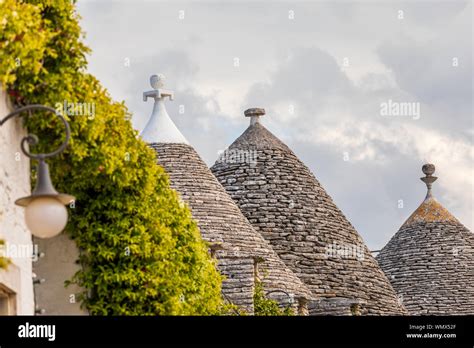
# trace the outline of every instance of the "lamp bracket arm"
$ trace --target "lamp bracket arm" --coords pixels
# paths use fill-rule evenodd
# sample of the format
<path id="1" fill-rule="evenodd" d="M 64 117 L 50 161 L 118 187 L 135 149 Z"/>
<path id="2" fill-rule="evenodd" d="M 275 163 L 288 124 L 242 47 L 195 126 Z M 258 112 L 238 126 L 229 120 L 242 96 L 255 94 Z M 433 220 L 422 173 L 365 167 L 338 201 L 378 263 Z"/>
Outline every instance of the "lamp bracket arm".
<path id="1" fill-rule="evenodd" d="M 27 142 L 31 146 L 38 144 L 38 137 L 33 134 L 29 134 L 21 139 L 21 147 L 22 151 L 27 157 L 41 161 L 47 158 L 55 156 L 64 151 L 68 144 L 70 137 L 70 127 L 68 123 L 62 114 L 58 111 L 50 107 L 38 104 L 32 104 L 17 109 L 12 112 L 2 119 L 0 121 L 0 127 L 10 119 L 21 114 L 26 111 L 37 110 L 43 110 L 48 111 L 53 113 L 61 120 L 65 127 L 66 132 L 66 136 L 64 142 L 55 151 L 48 153 L 34 154 L 28 151 L 26 147 Z"/>

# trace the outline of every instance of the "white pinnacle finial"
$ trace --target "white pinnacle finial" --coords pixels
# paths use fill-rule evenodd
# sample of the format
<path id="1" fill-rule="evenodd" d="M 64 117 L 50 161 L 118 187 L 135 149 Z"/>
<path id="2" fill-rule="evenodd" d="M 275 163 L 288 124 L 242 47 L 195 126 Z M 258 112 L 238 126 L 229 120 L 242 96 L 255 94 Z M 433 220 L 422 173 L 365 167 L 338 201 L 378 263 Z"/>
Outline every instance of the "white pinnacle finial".
<path id="1" fill-rule="evenodd" d="M 155 74 L 150 77 L 150 83 L 153 90 L 149 91 L 143 93 L 143 100 L 146 101 L 149 97 L 154 99 L 155 101 L 152 114 L 144 129 L 140 135 L 145 142 L 150 143 L 183 143 L 188 144 L 188 142 L 178 129 L 171 119 L 166 110 L 164 102 L 165 97 L 169 97 L 170 100 L 173 100 L 174 92 L 170 90 L 162 89 L 164 85 L 165 77 L 163 74 Z"/>

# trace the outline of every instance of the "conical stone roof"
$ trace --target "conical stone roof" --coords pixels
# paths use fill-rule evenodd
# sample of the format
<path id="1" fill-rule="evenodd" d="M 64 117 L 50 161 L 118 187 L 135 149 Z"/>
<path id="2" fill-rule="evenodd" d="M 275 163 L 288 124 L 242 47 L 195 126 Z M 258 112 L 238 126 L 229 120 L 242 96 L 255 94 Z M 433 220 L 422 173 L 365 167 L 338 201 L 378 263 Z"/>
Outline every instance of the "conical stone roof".
<path id="1" fill-rule="evenodd" d="M 474 234 L 463 225 L 432 196 L 431 187 L 436 178 L 432 176 L 435 169 L 433 164 L 423 165 L 423 171 L 427 177 L 420 178 L 428 185 L 428 193 L 425 199 L 400 228 L 378 255 L 377 260 L 399 295 L 410 314 L 430 314 L 434 315 L 453 314 L 474 314 Z"/>
<path id="2" fill-rule="evenodd" d="M 246 111 L 246 116 L 251 116 L 251 124 L 246 130 L 218 159 L 211 170 L 258 232 L 264 236 L 281 258 L 310 289 L 314 295 L 324 300 L 334 298 L 352 300 L 360 306 L 360 314 L 401 314 L 405 312 L 389 282 L 359 235 L 335 204 L 308 168 L 297 158 L 293 152 L 258 121 L 258 117 L 264 114 L 264 109 L 251 109 Z M 309 310 L 314 314 L 321 314 L 321 309 L 317 305 Z"/>
<path id="3" fill-rule="evenodd" d="M 163 166 L 170 177 L 172 187 L 180 193 L 183 200 L 190 205 L 193 217 L 197 220 L 202 236 L 206 241 L 222 243 L 224 249 L 222 254 L 218 254 L 218 258 L 228 258 L 232 255 L 245 258 L 256 258 L 256 262 L 263 261 L 259 266 L 260 277 L 263 281 L 266 291 L 282 290 L 299 297 L 310 299 L 311 295 L 308 289 L 282 261 L 268 243 L 252 226 L 244 216 L 193 148 L 186 144 L 158 143 L 149 144 L 157 153 L 158 163 Z"/>
<path id="4" fill-rule="evenodd" d="M 265 291 L 277 294 L 273 298 L 287 302 L 294 300 L 293 307 L 304 314 L 306 304 L 311 298 L 311 292 L 282 261 L 264 238 L 255 230 L 229 196 L 194 149 L 184 141 L 174 141 L 170 142 L 160 141 L 164 136 L 160 134 L 158 140 L 148 139 L 149 145 L 157 152 L 157 160 L 170 176 L 171 187 L 181 194 L 181 198 L 190 206 L 193 217 L 197 222 L 203 239 L 214 244 L 214 248 L 219 249 L 215 253 L 218 260 L 218 267 L 227 278 L 223 284 L 223 293 L 232 302 L 252 312 L 253 308 L 253 293 L 255 276 L 262 280 Z M 157 134 L 165 130 L 158 130 Z"/>

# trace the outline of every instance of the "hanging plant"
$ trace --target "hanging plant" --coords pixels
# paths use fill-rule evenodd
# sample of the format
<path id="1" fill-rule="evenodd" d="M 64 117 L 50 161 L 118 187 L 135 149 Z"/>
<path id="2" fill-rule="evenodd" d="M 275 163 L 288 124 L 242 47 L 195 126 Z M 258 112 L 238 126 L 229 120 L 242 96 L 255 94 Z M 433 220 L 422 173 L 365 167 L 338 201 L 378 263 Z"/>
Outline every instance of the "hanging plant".
<path id="1" fill-rule="evenodd" d="M 96 78 L 86 72 L 87 65 L 86 56 L 90 51 L 83 43 L 79 20 L 73 2 L 60 0 L 33 1 L 0 0 L 0 82 L 17 104 L 41 104 L 58 108 L 65 103 L 92 103 L 95 115 L 65 115 L 71 125 L 71 141 L 65 153 L 50 160 L 52 178 L 58 190 L 68 192 L 76 196 L 66 232 L 74 239 L 81 252 L 82 268 L 71 281 L 83 287 L 82 302 L 91 314 L 110 315 L 202 315 L 219 313 L 222 303 L 220 292 L 221 278 L 188 208 L 179 204 L 178 194 L 170 188 L 169 178 L 164 169 L 156 164 L 155 154 L 137 135 L 130 122 L 131 116 L 124 103 L 115 102 Z M 54 118 L 46 115 L 28 118 L 27 127 L 35 131 L 43 142 L 35 147 L 35 152 L 45 151 L 62 141 L 63 130 Z"/>

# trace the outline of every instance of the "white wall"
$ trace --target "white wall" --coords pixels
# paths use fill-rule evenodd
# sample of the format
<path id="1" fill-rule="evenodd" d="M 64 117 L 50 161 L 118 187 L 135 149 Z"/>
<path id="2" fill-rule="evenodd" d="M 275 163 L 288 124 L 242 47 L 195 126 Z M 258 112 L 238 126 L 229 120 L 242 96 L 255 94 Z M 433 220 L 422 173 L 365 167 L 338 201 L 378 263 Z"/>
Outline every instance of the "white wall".
<path id="1" fill-rule="evenodd" d="M 4 248 L 4 251 L 14 251 L 13 248 L 21 248 L 25 251 L 24 255 L 12 254 L 10 258 L 12 262 L 6 270 L 0 270 L 0 283 L 17 293 L 16 300 L 17 314 L 34 315 L 34 301 L 32 277 L 32 237 L 24 222 L 24 209 L 13 204 L 16 199 L 30 194 L 30 166 L 29 159 L 21 152 L 20 141 L 26 133 L 19 118 L 11 119 L 0 128 L 0 237 L 8 244 L 9 248 Z M 12 109 L 5 93 L 0 87 L 0 119 L 4 118 Z"/>
<path id="2" fill-rule="evenodd" d="M 78 295 L 82 289 L 76 285 L 72 284 L 66 288 L 64 282 L 72 278 L 76 272 L 80 270 L 80 265 L 75 261 L 79 259 L 79 252 L 74 241 L 69 238 L 67 234 L 63 232 L 57 236 L 47 239 L 42 239 L 34 238 L 35 243 L 37 243 L 39 252 L 44 255 L 38 261 L 33 263 L 33 269 L 38 278 L 45 281 L 35 285 L 35 303 L 38 310 L 45 315 L 88 315 L 87 311 L 80 308 L 80 303 L 78 299 Z"/>

